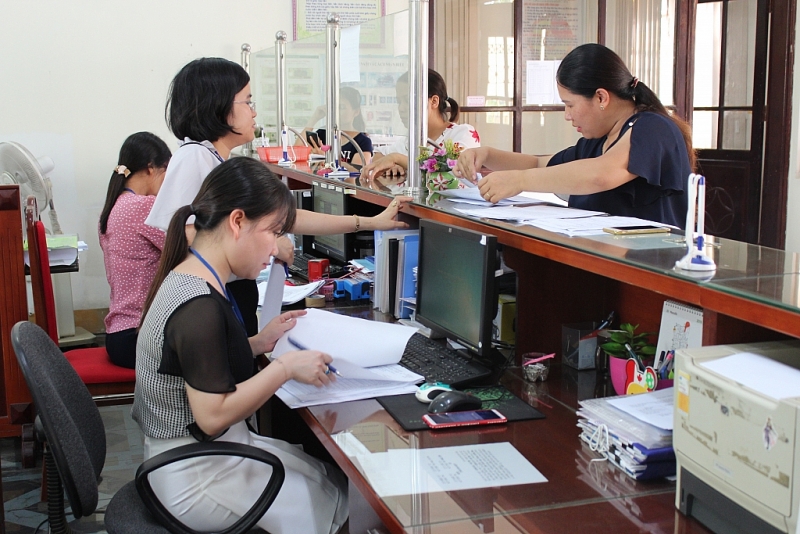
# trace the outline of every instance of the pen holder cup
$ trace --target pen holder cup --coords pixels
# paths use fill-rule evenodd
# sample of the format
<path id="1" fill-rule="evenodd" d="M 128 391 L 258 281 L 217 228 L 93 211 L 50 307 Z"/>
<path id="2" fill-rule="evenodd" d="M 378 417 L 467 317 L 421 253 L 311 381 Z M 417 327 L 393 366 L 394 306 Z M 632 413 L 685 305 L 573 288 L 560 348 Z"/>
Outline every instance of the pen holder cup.
<path id="1" fill-rule="evenodd" d="M 609 371 L 613 387 L 617 395 L 622 395 L 626 394 L 625 388 L 626 378 L 626 366 L 627 358 L 621 358 L 609 355 Z"/>
<path id="2" fill-rule="evenodd" d="M 522 367 L 524 378 L 529 382 L 545 381 L 549 374 L 551 358 L 535 363 L 529 364 Z M 545 353 L 535 352 L 522 354 L 522 363 L 529 359 L 535 359 L 545 355 Z"/>
<path id="3" fill-rule="evenodd" d="M 595 357 L 597 345 L 597 333 L 596 329 L 599 323 L 595 322 L 584 322 L 562 325 L 562 363 L 570 367 L 580 370 L 595 368 Z"/>
<path id="4" fill-rule="evenodd" d="M 609 356 L 609 367 L 612 384 L 617 395 L 624 395 L 628 392 L 626 390 L 627 372 L 626 366 L 628 359 L 613 356 Z M 657 380 L 655 389 L 658 390 L 668 388 L 673 386 L 673 380 L 670 379 Z"/>

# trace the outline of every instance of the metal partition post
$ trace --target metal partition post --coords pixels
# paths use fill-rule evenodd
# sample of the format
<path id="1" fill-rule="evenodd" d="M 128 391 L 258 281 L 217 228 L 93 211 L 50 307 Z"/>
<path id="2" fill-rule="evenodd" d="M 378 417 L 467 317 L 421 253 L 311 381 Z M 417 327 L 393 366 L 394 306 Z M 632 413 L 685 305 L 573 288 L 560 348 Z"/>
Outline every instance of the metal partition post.
<path id="1" fill-rule="evenodd" d="M 407 174 L 407 183 L 405 194 L 416 197 L 421 195 L 423 188 L 421 171 L 417 162 L 421 147 L 426 146 L 427 141 L 428 119 L 427 113 L 428 103 L 428 74 L 429 12 L 429 0 L 409 0 L 409 138 L 408 142 L 409 164 Z"/>
<path id="2" fill-rule="evenodd" d="M 250 73 L 250 57 L 251 47 L 248 43 L 244 43 L 241 47 L 241 64 L 242 68 L 246 71 L 249 76 Z M 251 141 L 242 146 L 242 155 L 246 157 L 251 157 L 254 153 L 253 142 Z"/>
<path id="3" fill-rule="evenodd" d="M 251 46 L 245 42 L 241 47 L 241 65 L 248 74 L 250 74 L 250 60 Z"/>
<path id="4" fill-rule="evenodd" d="M 341 149 L 341 145 L 339 137 L 339 108 L 338 104 L 339 98 L 340 72 L 340 39 L 339 16 L 335 13 L 330 13 L 327 18 L 326 35 L 326 103 L 327 107 L 326 122 L 326 140 L 330 148 L 326 154 L 326 164 L 334 171 L 338 170 L 338 166 Z"/>
<path id="5" fill-rule="evenodd" d="M 276 139 L 280 141 L 282 138 L 282 131 L 285 125 L 286 115 L 286 58 L 285 58 L 287 34 L 283 31 L 277 31 L 276 36 L 275 56 L 276 64 L 276 85 L 277 89 L 276 128 Z"/>

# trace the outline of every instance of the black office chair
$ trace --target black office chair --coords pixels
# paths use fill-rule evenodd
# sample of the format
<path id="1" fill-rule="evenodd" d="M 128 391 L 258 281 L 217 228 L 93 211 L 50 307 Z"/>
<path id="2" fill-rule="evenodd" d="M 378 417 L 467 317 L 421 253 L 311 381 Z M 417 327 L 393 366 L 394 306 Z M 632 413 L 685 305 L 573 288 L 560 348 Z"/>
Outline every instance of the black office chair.
<path id="1" fill-rule="evenodd" d="M 65 490 L 75 519 L 94 514 L 98 503 L 98 485 L 106 454 L 106 441 L 104 427 L 99 411 L 85 385 L 48 334 L 37 325 L 23 320 L 12 327 L 11 341 L 24 377 L 32 395 L 37 414 L 35 425 L 39 438 L 45 445 L 44 456 L 47 468 L 48 510 L 51 533 L 71 533 L 64 510 L 64 494 Z M 122 487 L 109 503 L 105 515 L 105 526 L 110 534 L 134 533 L 139 534 L 198 533 L 179 522 L 157 499 L 148 481 L 148 473 L 168 464 L 194 457 L 210 455 L 238 456 L 260 461 L 272 466 L 272 474 L 263 492 L 250 510 L 235 523 L 219 533 L 229 534 L 246 532 L 252 529 L 274 501 L 286 477 L 283 465 L 275 455 L 252 446 L 223 442 L 207 442 L 178 447 L 147 460 L 138 469 L 135 480 Z"/>

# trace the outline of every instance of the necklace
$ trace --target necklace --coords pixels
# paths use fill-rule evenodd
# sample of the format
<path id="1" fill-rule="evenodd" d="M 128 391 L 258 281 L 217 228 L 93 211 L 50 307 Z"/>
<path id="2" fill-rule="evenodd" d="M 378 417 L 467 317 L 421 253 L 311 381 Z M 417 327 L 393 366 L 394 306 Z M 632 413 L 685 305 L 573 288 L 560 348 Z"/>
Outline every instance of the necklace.
<path id="1" fill-rule="evenodd" d="M 228 292 L 226 285 L 222 283 L 220 278 L 215 270 L 196 250 L 191 247 L 189 247 L 190 252 L 201 261 L 201 262 L 213 275 L 221 287 L 226 298 L 230 303 L 233 309 L 235 315 L 242 325 L 244 326 L 244 320 L 236 302 L 232 295 Z"/>

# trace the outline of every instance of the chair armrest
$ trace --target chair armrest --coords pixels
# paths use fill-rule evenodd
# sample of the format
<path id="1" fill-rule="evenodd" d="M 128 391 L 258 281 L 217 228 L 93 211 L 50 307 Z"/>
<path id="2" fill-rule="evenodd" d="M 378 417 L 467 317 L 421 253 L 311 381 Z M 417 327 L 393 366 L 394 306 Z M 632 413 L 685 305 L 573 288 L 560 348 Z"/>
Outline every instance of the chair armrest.
<path id="1" fill-rule="evenodd" d="M 285 479 L 284 467 L 278 456 L 253 446 L 220 441 L 195 443 L 174 448 L 149 459 L 141 464 L 136 473 L 136 488 L 144 503 L 158 521 L 172 532 L 183 532 L 193 534 L 201 533 L 187 527 L 170 513 L 156 496 L 147 476 L 155 470 L 178 461 L 207 456 L 237 456 L 258 461 L 272 466 L 273 472 L 263 492 L 255 502 L 252 508 L 235 523 L 226 529 L 222 530 L 217 534 L 237 534 L 247 532 L 255 526 L 274 501 Z"/>

